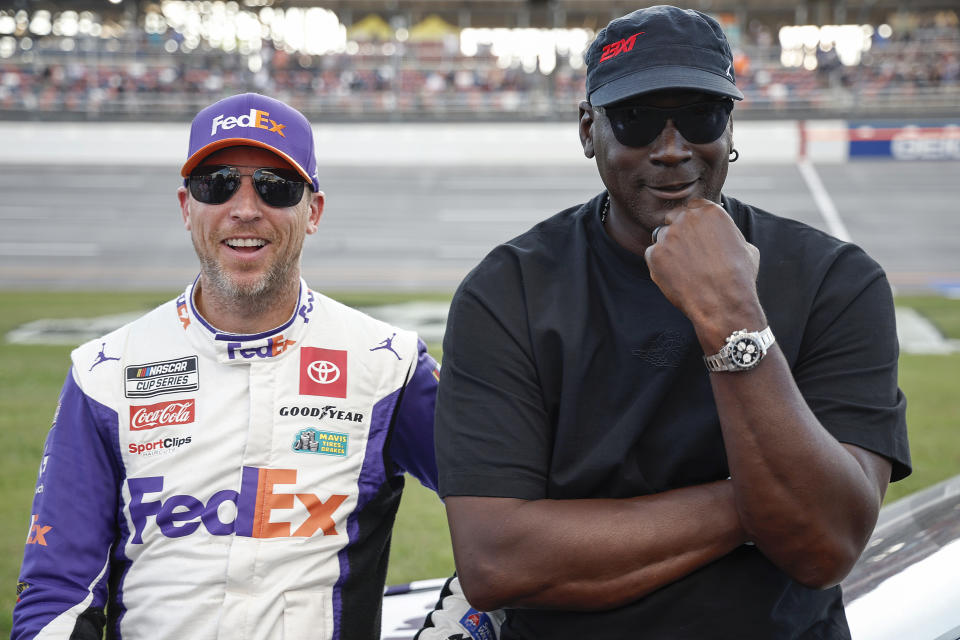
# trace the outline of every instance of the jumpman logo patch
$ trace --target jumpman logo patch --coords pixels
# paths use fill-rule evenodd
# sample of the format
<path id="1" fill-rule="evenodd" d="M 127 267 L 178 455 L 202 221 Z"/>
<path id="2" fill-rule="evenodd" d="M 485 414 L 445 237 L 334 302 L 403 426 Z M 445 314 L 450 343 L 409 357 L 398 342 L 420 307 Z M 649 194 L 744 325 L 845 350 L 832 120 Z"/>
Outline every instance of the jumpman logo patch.
<path id="1" fill-rule="evenodd" d="M 392 342 L 396 335 L 395 331 L 391 337 L 385 339 L 377 346 L 368 350 L 371 351 L 379 350 L 383 349 L 388 350 L 396 356 L 398 360 L 402 360 L 402 359 L 392 346 Z"/>
<path id="2" fill-rule="evenodd" d="M 118 357 L 112 357 L 106 356 L 105 351 L 105 342 L 104 342 L 98 355 L 96 359 L 88 371 L 92 371 L 93 368 L 98 365 L 109 360 L 115 360 L 119 361 L 121 359 Z"/>

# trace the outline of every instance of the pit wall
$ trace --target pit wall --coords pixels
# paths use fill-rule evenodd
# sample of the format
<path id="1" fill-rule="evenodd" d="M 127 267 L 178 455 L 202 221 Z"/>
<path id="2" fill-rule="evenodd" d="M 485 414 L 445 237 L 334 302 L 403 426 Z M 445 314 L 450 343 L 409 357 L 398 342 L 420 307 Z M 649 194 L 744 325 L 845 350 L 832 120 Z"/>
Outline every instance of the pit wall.
<path id="1" fill-rule="evenodd" d="M 319 166 L 460 165 L 573 165 L 586 163 L 578 136 L 576 121 L 568 123 L 444 124 L 321 124 L 314 127 Z M 930 122 L 813 120 L 809 121 L 734 121 L 734 139 L 742 163 L 793 163 L 804 159 L 822 164 L 881 158 L 900 160 L 960 160 L 960 117 L 953 121 Z M 0 122 L 0 164 L 90 164 L 103 166 L 133 164 L 165 166 L 181 164 L 186 156 L 188 128 L 187 123 L 62 123 Z"/>

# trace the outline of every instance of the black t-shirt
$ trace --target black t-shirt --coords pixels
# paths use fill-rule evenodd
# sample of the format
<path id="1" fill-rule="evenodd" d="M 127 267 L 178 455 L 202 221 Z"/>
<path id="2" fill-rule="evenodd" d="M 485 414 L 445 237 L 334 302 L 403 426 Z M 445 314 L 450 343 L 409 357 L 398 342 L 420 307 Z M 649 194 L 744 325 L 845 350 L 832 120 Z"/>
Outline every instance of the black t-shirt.
<path id="1" fill-rule="evenodd" d="M 689 320 L 668 302 L 651 279 L 644 259 L 624 249 L 606 235 L 598 218 L 604 195 L 562 212 L 493 250 L 464 280 L 452 301 L 447 327 L 435 426 L 441 495 L 495 496 L 528 499 L 627 498 L 723 479 L 729 476 L 720 427 L 701 348 Z M 891 292 L 882 269 L 858 247 L 837 240 L 802 223 L 777 217 L 727 197 L 722 202 L 748 241 L 760 248 L 759 299 L 806 402 L 826 429 L 838 439 L 884 455 L 893 462 L 893 481 L 910 473 L 904 399 L 897 386 L 897 343 Z M 510 610 L 502 638 L 669 638 L 849 638 L 839 588 L 820 591 L 803 587 L 773 565 L 754 546 L 747 545 L 627 606 L 604 612 Z"/>

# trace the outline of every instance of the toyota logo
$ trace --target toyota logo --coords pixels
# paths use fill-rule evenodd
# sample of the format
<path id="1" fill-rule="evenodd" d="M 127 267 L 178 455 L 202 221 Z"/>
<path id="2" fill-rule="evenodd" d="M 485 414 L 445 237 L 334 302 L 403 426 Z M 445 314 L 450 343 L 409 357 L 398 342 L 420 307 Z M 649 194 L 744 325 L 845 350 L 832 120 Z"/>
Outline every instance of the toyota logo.
<path id="1" fill-rule="evenodd" d="M 307 373 L 310 379 L 319 384 L 329 384 L 338 380 L 340 376 L 340 370 L 338 366 L 330 361 L 322 360 L 318 360 L 309 364 L 307 368 Z"/>

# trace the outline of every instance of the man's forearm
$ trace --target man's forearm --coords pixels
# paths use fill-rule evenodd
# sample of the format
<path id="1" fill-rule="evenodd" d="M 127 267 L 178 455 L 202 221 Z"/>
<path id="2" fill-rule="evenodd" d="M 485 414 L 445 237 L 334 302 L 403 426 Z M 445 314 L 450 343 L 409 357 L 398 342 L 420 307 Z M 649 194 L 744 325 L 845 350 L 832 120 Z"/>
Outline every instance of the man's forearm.
<path id="1" fill-rule="evenodd" d="M 840 581 L 854 564 L 874 526 L 890 470 L 889 462 L 862 449 L 856 455 L 830 435 L 807 407 L 778 348 L 773 348 L 757 368 L 744 373 L 714 373 L 711 378 L 735 491 L 737 510 L 748 534 L 766 556 L 797 580 L 811 587 L 827 587 Z"/>
<path id="2" fill-rule="evenodd" d="M 824 428 L 810 410 L 778 345 L 773 346 L 765 359 L 749 371 L 710 373 L 736 498 L 737 509 L 746 532 L 773 563 L 807 586 L 821 587 L 836 583 L 853 565 L 873 527 L 890 470 L 889 461 L 854 446 L 847 450 Z M 760 262 L 759 249 L 748 243 L 725 211 L 715 203 L 697 200 L 666 215 L 667 227 L 645 253 L 651 276 L 668 300 L 691 320 L 705 354 L 715 354 L 733 330 L 760 331 L 768 322 L 756 288 Z"/>
<path id="3" fill-rule="evenodd" d="M 622 606 L 680 578 L 730 552 L 746 540 L 736 512 L 732 483 L 723 481 L 630 499 L 539 500 L 533 501 L 500 498 L 448 497 L 446 502 L 458 572 L 467 597 L 476 608 L 490 610 L 507 606 L 585 610 L 601 610 Z"/>

